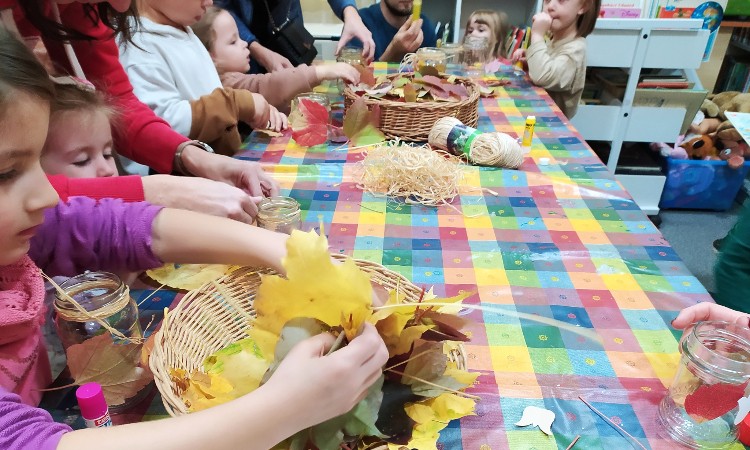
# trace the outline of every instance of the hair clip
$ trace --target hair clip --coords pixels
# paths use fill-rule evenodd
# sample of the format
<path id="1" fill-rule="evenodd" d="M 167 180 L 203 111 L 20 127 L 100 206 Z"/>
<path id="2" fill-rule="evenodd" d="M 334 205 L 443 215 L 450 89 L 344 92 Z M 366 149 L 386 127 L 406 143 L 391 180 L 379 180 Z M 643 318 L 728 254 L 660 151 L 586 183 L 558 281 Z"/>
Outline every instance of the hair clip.
<path id="1" fill-rule="evenodd" d="M 89 81 L 88 80 L 73 76 L 66 76 L 54 77 L 50 76 L 50 78 L 55 84 L 60 85 L 71 85 L 77 87 L 77 88 L 87 92 L 96 92 L 96 88 L 94 84 Z"/>

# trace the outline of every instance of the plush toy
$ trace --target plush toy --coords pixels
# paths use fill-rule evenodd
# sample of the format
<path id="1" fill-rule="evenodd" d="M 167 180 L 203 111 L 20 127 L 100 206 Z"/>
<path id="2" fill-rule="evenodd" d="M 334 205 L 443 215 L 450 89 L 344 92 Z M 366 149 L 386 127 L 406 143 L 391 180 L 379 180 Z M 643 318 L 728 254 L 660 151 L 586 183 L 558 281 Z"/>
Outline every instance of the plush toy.
<path id="1" fill-rule="evenodd" d="M 680 144 L 680 145 L 687 153 L 689 159 L 707 160 L 712 159 L 719 159 L 718 150 L 715 146 L 712 138 L 707 135 L 700 135 L 688 139 Z"/>
<path id="2" fill-rule="evenodd" d="M 718 157 L 728 161 L 730 167 L 737 168 L 743 164 L 745 155 L 750 157 L 750 149 L 732 124 L 727 119 L 725 113 L 729 111 L 742 112 L 750 112 L 750 93 L 740 93 L 736 91 L 729 91 L 709 96 L 703 103 L 701 110 L 705 117 L 700 123 L 691 125 L 690 131 L 697 134 L 711 136 Z M 695 145 L 694 139 L 683 144 Z M 698 154 L 706 150 L 698 150 Z M 702 143 L 701 148 L 706 145 Z"/>

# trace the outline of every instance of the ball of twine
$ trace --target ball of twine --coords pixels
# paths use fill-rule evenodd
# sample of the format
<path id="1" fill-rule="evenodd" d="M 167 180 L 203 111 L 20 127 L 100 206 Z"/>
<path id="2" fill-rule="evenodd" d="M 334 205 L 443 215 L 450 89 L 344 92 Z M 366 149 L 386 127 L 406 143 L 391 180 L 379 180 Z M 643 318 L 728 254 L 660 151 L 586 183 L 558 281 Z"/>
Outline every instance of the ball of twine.
<path id="1" fill-rule="evenodd" d="M 433 206 L 448 204 L 459 194 L 459 186 L 462 176 L 459 159 L 448 153 L 434 151 L 425 146 L 413 146 L 397 143 L 393 144 L 382 144 L 366 152 L 365 158 L 359 163 L 359 188 L 378 196 L 403 197 L 405 202 Z"/>
<path id="2" fill-rule="evenodd" d="M 480 165 L 516 169 L 523 163 L 524 153 L 516 139 L 504 133 L 495 132 L 491 133 L 480 133 L 476 129 L 463 125 L 461 121 L 453 117 L 445 117 L 438 120 L 433 126 L 429 134 L 428 141 L 431 146 L 461 156 L 465 156 L 472 163 Z"/>

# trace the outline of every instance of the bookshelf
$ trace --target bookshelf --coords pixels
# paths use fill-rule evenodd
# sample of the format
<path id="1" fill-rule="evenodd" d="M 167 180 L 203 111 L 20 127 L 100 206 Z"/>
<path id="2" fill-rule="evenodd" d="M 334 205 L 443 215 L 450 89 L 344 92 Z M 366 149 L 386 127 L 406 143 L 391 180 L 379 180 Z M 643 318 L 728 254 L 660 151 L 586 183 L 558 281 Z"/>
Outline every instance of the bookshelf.
<path id="1" fill-rule="evenodd" d="M 715 93 L 727 91 L 733 91 L 750 92 L 750 21 L 748 22 L 732 22 L 733 28 L 725 56 L 723 60 L 717 81 L 714 90 Z M 727 26 L 727 23 L 723 21 L 722 26 Z"/>
<path id="2" fill-rule="evenodd" d="M 686 114 L 686 107 L 672 107 L 634 106 L 633 103 L 642 69 L 651 68 L 682 70 L 689 81 L 700 89 L 700 84 L 694 69 L 700 65 L 708 37 L 708 30 L 702 29 L 703 21 L 698 19 L 598 19 L 594 32 L 587 39 L 587 64 L 589 68 L 597 67 L 624 68 L 627 72 L 627 80 L 620 104 L 594 105 L 581 105 L 571 122 L 587 141 L 605 141 L 610 143 L 610 152 L 606 162 L 607 167 L 626 188 L 643 211 L 650 215 L 656 215 L 659 211 L 658 205 L 666 178 L 657 171 L 648 175 L 626 173 L 618 169 L 624 142 L 673 142 L 680 133 Z"/>

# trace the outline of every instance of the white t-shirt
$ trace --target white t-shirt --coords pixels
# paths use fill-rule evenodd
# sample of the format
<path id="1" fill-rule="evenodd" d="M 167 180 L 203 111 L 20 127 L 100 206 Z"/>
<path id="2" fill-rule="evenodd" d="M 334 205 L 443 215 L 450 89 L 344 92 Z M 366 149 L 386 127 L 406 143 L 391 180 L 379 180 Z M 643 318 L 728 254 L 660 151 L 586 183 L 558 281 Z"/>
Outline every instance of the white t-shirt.
<path id="1" fill-rule="evenodd" d="M 146 18 L 140 17 L 141 25 L 133 36 L 132 43 L 119 43 L 120 59 L 133 87 L 135 95 L 158 115 L 169 123 L 174 130 L 186 136 L 190 134 L 192 123 L 192 114 L 190 101 L 211 93 L 217 88 L 223 87 L 209 53 L 190 28 L 183 30 L 171 26 L 158 24 Z"/>

